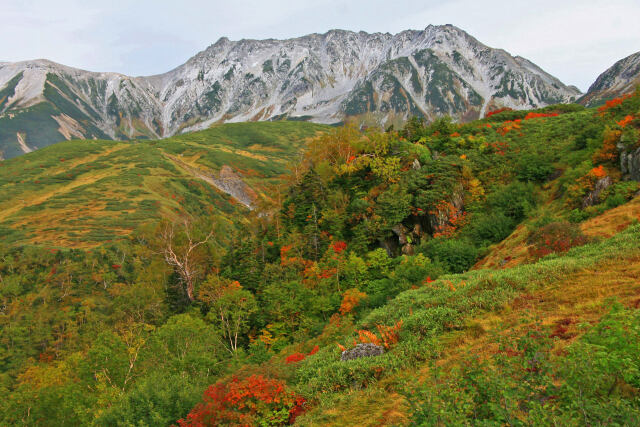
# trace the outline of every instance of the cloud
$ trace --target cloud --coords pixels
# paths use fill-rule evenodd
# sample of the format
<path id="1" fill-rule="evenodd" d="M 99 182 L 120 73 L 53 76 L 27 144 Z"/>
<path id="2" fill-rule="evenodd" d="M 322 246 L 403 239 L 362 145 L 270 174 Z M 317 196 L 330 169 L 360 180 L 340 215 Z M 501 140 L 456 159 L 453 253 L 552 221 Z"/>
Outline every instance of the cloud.
<path id="1" fill-rule="evenodd" d="M 164 0 L 114 0 L 107 2 L 100 0 L 27 0 L 3 5 L 3 24 L 0 28 L 0 36 L 4 41 L 0 47 L 0 59 L 15 61 L 43 57 L 72 66 L 98 71 L 116 71 L 137 76 L 166 72 L 225 35 L 234 40 L 244 38 L 289 38 L 336 28 L 359 31 L 395 33 L 407 29 L 422 29 L 431 24 L 454 24 L 489 46 L 503 48 L 513 54 L 526 57 L 568 84 L 575 84 L 583 90 L 603 71 L 619 59 L 640 50 L 640 26 L 635 22 L 640 14 L 640 3 L 636 0 L 539 0 L 535 2 L 452 0 L 446 2 L 429 0 L 398 0 L 393 2 L 377 0 L 314 0 L 231 1 L 184 0 L 180 2 Z"/>

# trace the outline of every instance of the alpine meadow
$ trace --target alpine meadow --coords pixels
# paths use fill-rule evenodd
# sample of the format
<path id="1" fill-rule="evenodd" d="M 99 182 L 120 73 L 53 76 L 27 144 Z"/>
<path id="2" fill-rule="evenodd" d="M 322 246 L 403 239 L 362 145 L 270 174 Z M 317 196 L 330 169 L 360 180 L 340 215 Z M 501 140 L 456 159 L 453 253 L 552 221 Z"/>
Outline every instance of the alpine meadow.
<path id="1" fill-rule="evenodd" d="M 84 71 L 45 60 L 0 63 L 0 392 L 0 426 L 640 426 L 640 52 L 608 65 L 586 93 L 564 83 L 527 59 L 487 46 L 452 24 L 390 34 L 338 30 L 281 40 L 220 40 L 169 73 L 145 77 Z"/>

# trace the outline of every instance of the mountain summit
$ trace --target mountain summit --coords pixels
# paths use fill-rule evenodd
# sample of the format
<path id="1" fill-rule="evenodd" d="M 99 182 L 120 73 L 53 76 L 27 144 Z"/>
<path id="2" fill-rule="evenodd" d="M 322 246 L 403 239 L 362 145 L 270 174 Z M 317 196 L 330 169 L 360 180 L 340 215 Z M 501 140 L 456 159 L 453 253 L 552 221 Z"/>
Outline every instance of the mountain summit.
<path id="1" fill-rule="evenodd" d="M 638 52 L 618 61 L 612 66 L 600 75 L 588 90 L 587 94 L 578 101 L 581 103 L 588 106 L 596 105 L 608 99 L 616 97 L 633 92 L 636 86 L 640 84 L 640 52 Z"/>
<path id="2" fill-rule="evenodd" d="M 512 56 L 503 50 L 490 48 L 455 26 L 429 26 L 422 31 L 410 30 L 396 34 L 355 32 L 338 30 L 286 40 L 232 40 L 222 38 L 177 68 L 162 75 L 146 77 L 131 77 L 115 73 L 96 73 L 75 69 L 44 60 L 0 64 L 0 148 L 8 158 L 64 139 L 83 138 L 106 138 L 117 139 L 166 137 L 183 131 L 198 130 L 217 122 L 272 120 L 284 118 L 330 123 L 340 122 L 347 117 L 366 114 L 380 123 L 415 115 L 431 118 L 447 114 L 459 120 L 480 118 L 488 111 L 499 107 L 532 108 L 573 100 L 581 94 L 576 88 L 567 86 L 526 59 Z"/>

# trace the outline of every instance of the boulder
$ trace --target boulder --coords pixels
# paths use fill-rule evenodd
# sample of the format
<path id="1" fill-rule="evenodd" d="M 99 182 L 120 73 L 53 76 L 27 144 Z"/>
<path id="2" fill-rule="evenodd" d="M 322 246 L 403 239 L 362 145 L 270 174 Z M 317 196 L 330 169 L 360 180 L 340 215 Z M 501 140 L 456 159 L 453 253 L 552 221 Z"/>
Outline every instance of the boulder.
<path id="1" fill-rule="evenodd" d="M 341 359 L 343 361 L 353 360 L 365 357 L 373 357 L 382 355 L 385 352 L 384 347 L 369 343 L 364 344 L 357 344 L 353 349 L 347 350 L 342 352 Z"/>

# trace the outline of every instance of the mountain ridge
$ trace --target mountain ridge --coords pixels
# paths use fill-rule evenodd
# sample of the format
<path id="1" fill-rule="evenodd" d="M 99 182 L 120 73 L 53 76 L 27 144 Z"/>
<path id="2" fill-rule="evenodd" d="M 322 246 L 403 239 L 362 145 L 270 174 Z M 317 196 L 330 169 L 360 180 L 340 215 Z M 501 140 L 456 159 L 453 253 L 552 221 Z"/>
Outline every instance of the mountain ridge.
<path id="1" fill-rule="evenodd" d="M 446 114 L 463 121 L 478 118 L 494 108 L 507 107 L 516 109 L 533 108 L 574 100 L 581 92 L 567 86 L 527 59 L 487 46 L 457 27 L 431 25 L 422 30 L 408 30 L 395 34 L 331 30 L 323 34 L 315 33 L 291 39 L 242 40 L 232 41 L 223 37 L 176 68 L 163 74 L 133 77 L 113 72 L 94 72 L 76 69 L 47 60 L 39 60 L 0 64 L 0 128 L 0 147 L 9 158 L 22 153 L 17 134 L 33 148 L 49 145 L 75 133 L 77 137 L 121 139 L 166 137 L 187 131 L 201 130 L 214 123 L 294 118 L 329 124 L 341 122 L 350 116 L 371 115 L 375 122 L 382 124 L 416 115 L 432 119 Z"/>
<path id="2" fill-rule="evenodd" d="M 592 106 L 604 102 L 605 100 L 617 97 L 633 92 L 635 86 L 640 85 L 640 52 L 637 52 L 617 61 L 600 75 L 590 87 L 585 95 L 579 99 L 579 102 L 587 106 Z"/>

